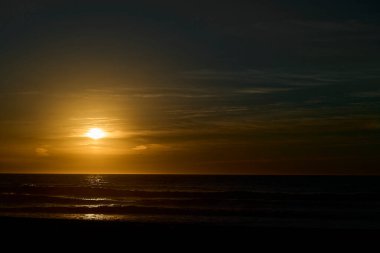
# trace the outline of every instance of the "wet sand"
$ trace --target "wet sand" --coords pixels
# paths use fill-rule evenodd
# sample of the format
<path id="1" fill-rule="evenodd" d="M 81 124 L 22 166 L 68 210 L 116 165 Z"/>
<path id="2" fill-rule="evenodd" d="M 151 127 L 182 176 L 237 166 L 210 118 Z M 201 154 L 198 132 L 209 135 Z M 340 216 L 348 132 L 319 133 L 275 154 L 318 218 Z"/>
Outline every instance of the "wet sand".
<path id="1" fill-rule="evenodd" d="M 66 240 L 82 238 L 100 239 L 105 240 L 111 239 L 112 240 L 129 238 L 147 238 L 179 240 L 190 240 L 194 242 L 201 240 L 217 240 L 222 243 L 224 239 L 242 241 L 251 240 L 259 242 L 265 240 L 271 239 L 292 240 L 308 240 L 327 241 L 342 240 L 346 241 L 352 239 L 356 240 L 361 239 L 371 240 L 379 238 L 380 230 L 372 229 L 339 229 L 305 228 L 248 227 L 236 226 L 226 226 L 222 224 L 213 225 L 205 224 L 145 223 L 137 222 L 115 221 L 83 220 L 52 219 L 0 217 L 0 223 L 2 231 L 7 231 L 6 234 L 11 237 L 14 236 L 28 238 L 34 237 L 45 238 L 65 238 Z"/>

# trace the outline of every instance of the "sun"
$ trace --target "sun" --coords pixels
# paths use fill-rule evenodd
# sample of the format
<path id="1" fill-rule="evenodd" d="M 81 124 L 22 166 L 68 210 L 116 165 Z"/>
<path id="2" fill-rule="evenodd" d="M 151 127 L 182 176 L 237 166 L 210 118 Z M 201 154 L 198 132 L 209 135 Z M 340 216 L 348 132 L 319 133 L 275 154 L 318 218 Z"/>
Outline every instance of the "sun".
<path id="1" fill-rule="evenodd" d="M 106 133 L 100 128 L 93 128 L 89 129 L 87 133 L 84 135 L 92 139 L 96 140 L 104 138 L 106 135 Z"/>

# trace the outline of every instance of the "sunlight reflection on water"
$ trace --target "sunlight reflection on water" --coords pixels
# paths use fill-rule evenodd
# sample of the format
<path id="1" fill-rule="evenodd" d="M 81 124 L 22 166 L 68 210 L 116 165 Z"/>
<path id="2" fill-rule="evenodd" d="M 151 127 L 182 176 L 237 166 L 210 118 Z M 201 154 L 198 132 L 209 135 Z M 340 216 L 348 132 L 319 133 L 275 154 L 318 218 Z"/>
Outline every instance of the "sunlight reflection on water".
<path id="1" fill-rule="evenodd" d="M 81 198 L 82 200 L 93 201 L 110 201 L 113 199 L 107 198 Z"/>
<path id="2" fill-rule="evenodd" d="M 104 185 L 108 183 L 104 178 L 102 175 L 88 175 L 85 179 L 86 182 L 91 186 L 100 186 Z"/>
<path id="3" fill-rule="evenodd" d="M 107 220 L 105 216 L 102 214 L 84 214 L 82 218 L 85 220 Z"/>

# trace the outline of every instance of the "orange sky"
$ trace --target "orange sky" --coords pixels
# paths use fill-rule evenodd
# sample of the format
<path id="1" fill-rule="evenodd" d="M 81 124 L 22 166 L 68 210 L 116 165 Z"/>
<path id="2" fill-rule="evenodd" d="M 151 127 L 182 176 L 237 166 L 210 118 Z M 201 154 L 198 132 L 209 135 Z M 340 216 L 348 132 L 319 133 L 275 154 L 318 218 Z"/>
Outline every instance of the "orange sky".
<path id="1" fill-rule="evenodd" d="M 249 1 L 214 5 L 206 1 L 202 6 L 185 3 L 176 4 L 110 1 L 86 3 L 86 1 L 21 1 L 6 3 L 0 11 L 0 172 L 15 173 L 186 173 L 209 174 L 378 174 L 380 143 L 379 62 L 379 49 L 380 19 L 374 8 L 349 2 L 343 10 L 340 5 L 321 0 L 318 5 L 296 1 Z M 106 139 L 92 140 L 84 135 L 93 127 L 102 128 L 107 134 Z"/>

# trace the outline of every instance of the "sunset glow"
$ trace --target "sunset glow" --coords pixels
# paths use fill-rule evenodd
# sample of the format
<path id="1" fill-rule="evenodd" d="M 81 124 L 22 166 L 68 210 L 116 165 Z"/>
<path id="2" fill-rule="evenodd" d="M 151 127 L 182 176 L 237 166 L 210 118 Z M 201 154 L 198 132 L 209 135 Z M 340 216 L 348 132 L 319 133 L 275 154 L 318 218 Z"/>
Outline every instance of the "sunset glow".
<path id="1" fill-rule="evenodd" d="M 106 135 L 106 133 L 100 128 L 93 128 L 89 129 L 87 133 L 84 135 L 92 139 L 96 140 L 104 138 Z"/>
<path id="2" fill-rule="evenodd" d="M 4 2 L 0 9 L 0 56 L 0 173 L 191 174 L 256 174 L 271 175 L 380 174 L 380 73 L 380 57 L 378 1 L 315 1 L 236 1 L 226 4 L 203 1 L 201 6 L 188 1 L 167 2 L 157 1 L 73 1 L 17 0 Z"/>
<path id="3" fill-rule="evenodd" d="M 365 239 L 363 246 L 380 231 L 380 0 L 326 0 L 304 1 L 298 0 L 206 1 L 156 1 L 14 0 L 0 2 L 0 219 L 3 241 L 36 242 L 42 247 L 50 245 L 51 239 L 63 239 L 64 244 L 82 242 L 87 248 L 107 241 L 107 249 L 119 243 L 125 248 L 138 239 L 142 242 L 167 242 L 165 246 L 175 246 L 176 236 L 192 243 L 200 241 L 200 249 L 209 244 L 214 248 L 227 242 L 237 250 L 246 246 L 257 249 L 257 241 L 303 242 L 305 238 L 346 244 L 346 238 Z"/>

